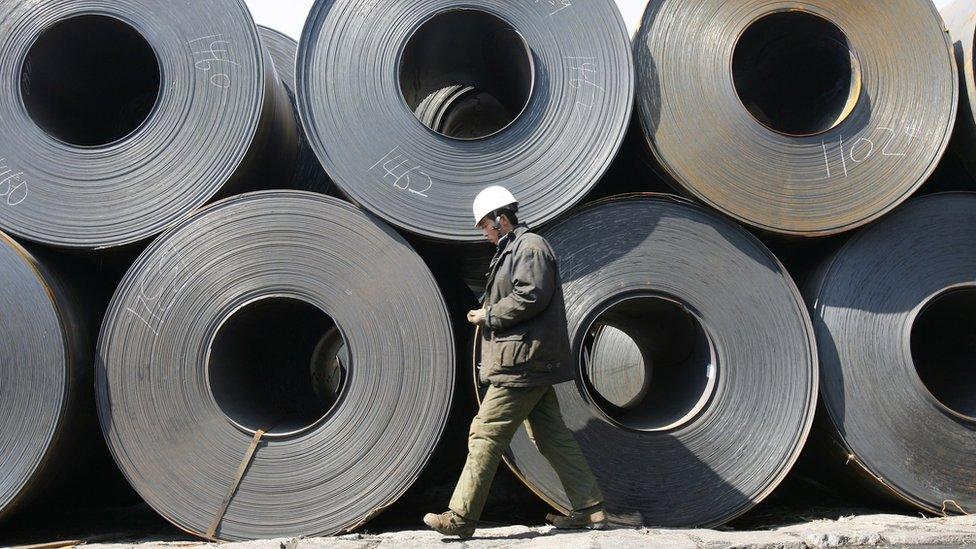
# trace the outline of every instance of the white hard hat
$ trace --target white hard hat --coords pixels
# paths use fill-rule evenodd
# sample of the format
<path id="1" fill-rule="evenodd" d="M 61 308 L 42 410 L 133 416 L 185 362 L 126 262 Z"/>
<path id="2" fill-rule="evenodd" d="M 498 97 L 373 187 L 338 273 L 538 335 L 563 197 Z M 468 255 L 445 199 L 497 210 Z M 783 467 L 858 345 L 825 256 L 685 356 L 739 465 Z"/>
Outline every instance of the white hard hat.
<path id="1" fill-rule="evenodd" d="M 494 211 L 502 208 L 509 207 L 514 211 L 518 206 L 518 202 L 512 193 L 505 188 L 500 186 L 493 186 L 487 188 L 480 192 L 474 201 L 473 206 L 473 212 L 476 226 L 487 215 Z"/>

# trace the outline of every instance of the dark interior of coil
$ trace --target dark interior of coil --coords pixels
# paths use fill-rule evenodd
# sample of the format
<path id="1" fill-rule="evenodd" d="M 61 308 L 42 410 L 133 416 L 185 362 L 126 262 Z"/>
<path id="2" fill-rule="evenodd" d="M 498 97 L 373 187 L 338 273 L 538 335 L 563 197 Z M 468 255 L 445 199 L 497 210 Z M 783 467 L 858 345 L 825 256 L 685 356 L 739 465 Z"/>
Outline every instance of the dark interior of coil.
<path id="1" fill-rule="evenodd" d="M 263 430 L 271 434 L 282 434 L 303 430 L 321 420 L 339 399 L 348 375 L 349 359 L 342 335 L 332 318 L 311 303 L 288 297 L 272 297 L 253 302 L 236 311 L 220 327 L 211 346 L 208 367 L 209 384 L 218 406 L 232 422 L 251 431 Z"/>
<path id="2" fill-rule="evenodd" d="M 145 122 L 156 104 L 161 88 L 160 65 L 153 47 L 135 28 L 114 17 L 95 15 L 84 15 L 63 20 L 43 30 L 31 46 L 21 67 L 20 82 L 21 94 L 27 113 L 39 127 L 56 139 L 75 146 L 94 147 L 111 144 L 131 134 Z"/>
<path id="3" fill-rule="evenodd" d="M 534 66 L 531 52 L 521 34 L 510 24 L 487 12 L 469 9 L 443 11 L 421 25 L 407 42 L 400 61 L 399 78 L 401 93 L 411 111 L 429 128 L 443 135 L 458 139 L 479 139 L 495 134 L 510 125 L 524 110 L 532 94 Z"/>
<path id="4" fill-rule="evenodd" d="M 923 384 L 936 399 L 955 413 L 976 419 L 976 288 L 951 290 L 936 297 L 923 308 L 913 324 L 911 334 L 911 353 L 916 370 Z"/>
<path id="5" fill-rule="evenodd" d="M 735 46 L 732 65 L 733 83 L 742 103 L 757 120 L 773 130 L 790 135 L 813 135 L 829 130 L 841 123 L 851 111 L 860 91 L 860 71 L 847 38 L 840 28 L 822 17 L 801 11 L 781 11 L 760 18 L 746 29 Z"/>
<path id="6" fill-rule="evenodd" d="M 714 348 L 701 322 L 682 305 L 670 299 L 650 295 L 631 297 L 615 302 L 597 315 L 584 337 L 581 348 L 582 384 L 592 402 L 610 420 L 626 428 L 641 431 L 663 431 L 673 429 L 690 421 L 707 405 L 715 389 L 717 367 Z M 605 327 L 612 327 L 630 339 L 617 342 L 639 350 L 640 360 L 628 360 L 625 365 L 595 354 L 607 348 L 600 346 L 598 339 Z M 639 373 L 620 371 L 621 367 L 645 369 Z M 634 380 L 640 380 L 641 387 L 632 386 Z M 618 383 L 631 384 L 622 387 Z"/>

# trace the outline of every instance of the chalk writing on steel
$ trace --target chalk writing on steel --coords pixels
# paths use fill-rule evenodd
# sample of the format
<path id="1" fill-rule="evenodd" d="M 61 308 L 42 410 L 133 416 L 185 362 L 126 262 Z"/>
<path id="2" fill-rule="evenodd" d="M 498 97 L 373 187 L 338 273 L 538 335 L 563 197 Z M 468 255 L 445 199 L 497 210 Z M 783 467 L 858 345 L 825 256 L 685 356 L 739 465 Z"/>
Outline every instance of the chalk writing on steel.
<path id="1" fill-rule="evenodd" d="M 535 0 L 535 3 L 549 6 L 550 11 L 549 16 L 551 17 L 572 6 L 571 0 Z"/>
<path id="2" fill-rule="evenodd" d="M 138 292 L 133 306 L 125 309 L 157 336 L 163 320 L 163 316 L 171 306 L 175 297 L 180 294 L 190 281 L 186 271 L 188 267 L 177 249 L 168 248 L 154 261 L 157 267 L 147 270 L 160 273 L 151 280 L 147 277 L 142 279 L 137 288 Z"/>
<path id="3" fill-rule="evenodd" d="M 923 135 L 916 124 L 907 124 L 903 128 L 879 127 L 868 134 L 852 141 L 841 135 L 834 141 L 821 140 L 821 149 L 823 154 L 825 179 L 836 177 L 848 177 L 852 171 L 869 160 L 877 161 L 889 157 L 904 157 L 908 155 L 909 149 L 914 142 Z M 899 143 L 897 138 L 903 135 L 909 138 L 907 143 Z"/>
<path id="4" fill-rule="evenodd" d="M 233 60 L 230 51 L 233 45 L 229 40 L 224 39 L 224 35 L 216 34 L 193 39 L 187 43 L 192 49 L 192 54 L 195 68 L 209 75 L 209 80 L 212 85 L 218 88 L 225 89 L 231 87 L 232 83 L 230 72 L 230 67 L 236 67 L 240 65 Z"/>
<path id="5" fill-rule="evenodd" d="M 8 206 L 16 206 L 22 203 L 27 199 L 29 191 L 28 182 L 25 180 L 23 172 L 17 171 L 10 167 L 5 158 L 0 158 L 0 200 Z"/>
<path id="6" fill-rule="evenodd" d="M 599 66 L 595 57 L 586 57 L 573 56 L 564 58 L 569 62 L 568 70 L 573 74 L 569 82 L 571 87 L 575 90 L 575 107 L 577 112 L 588 112 L 596 106 L 598 97 L 605 92 L 604 88 L 598 84 L 597 78 L 599 73 Z"/>
<path id="7" fill-rule="evenodd" d="M 421 165 L 407 157 L 397 145 L 367 170 L 369 172 L 380 173 L 385 181 L 390 181 L 395 189 L 408 192 L 426 198 L 433 185 L 431 176 L 423 170 Z"/>

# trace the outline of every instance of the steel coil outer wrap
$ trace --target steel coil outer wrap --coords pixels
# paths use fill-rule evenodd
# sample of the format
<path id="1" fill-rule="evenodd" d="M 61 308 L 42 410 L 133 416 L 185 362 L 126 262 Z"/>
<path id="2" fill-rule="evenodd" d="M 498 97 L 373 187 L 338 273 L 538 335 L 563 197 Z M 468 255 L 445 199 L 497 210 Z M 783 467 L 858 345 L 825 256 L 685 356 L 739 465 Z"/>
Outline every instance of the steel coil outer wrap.
<path id="1" fill-rule="evenodd" d="M 294 119 L 299 121 L 295 83 L 295 65 L 298 48 L 297 42 L 289 37 L 275 30 L 260 25 L 258 29 L 262 43 L 267 49 L 273 61 L 275 69 L 289 96 L 294 110 Z M 294 175 L 291 183 L 286 185 L 287 189 L 305 190 L 323 193 L 329 193 L 332 189 L 332 185 L 313 150 L 303 130 L 299 127 L 300 137 L 299 147 Z"/>
<path id="2" fill-rule="evenodd" d="M 184 0 L 159 3 L 136 0 L 43 0 L 35 2 L 5 2 L 0 9 L 0 78 L 5 92 L 0 93 L 0 117 L 5 123 L 0 148 L 0 228 L 27 239 L 57 246 L 86 249 L 123 246 L 158 234 L 221 193 L 260 188 L 293 165 L 298 130 L 286 92 L 276 76 L 243 0 Z"/>
<path id="3" fill-rule="evenodd" d="M 959 72 L 959 79 L 961 83 L 959 116 L 953 146 L 973 176 L 976 177 L 976 6 L 965 0 L 957 0 L 941 10 L 949 31 L 953 43 L 957 67 Z"/>
<path id="4" fill-rule="evenodd" d="M 573 350 L 581 357 L 578 381 L 556 386 L 566 424 L 573 430 L 605 494 L 607 507 L 615 522 L 673 527 L 719 525 L 743 513 L 769 494 L 787 474 L 809 432 L 818 388 L 812 327 L 797 288 L 773 255 L 746 231 L 690 202 L 665 195 L 646 194 L 612 198 L 586 206 L 543 232 L 559 260 Z M 539 495 L 564 512 L 570 505 L 553 470 L 520 430 L 507 458 L 514 471 Z M 600 394 L 615 385 L 612 371 L 592 372 L 592 368 L 613 368 L 614 340 L 624 344 L 617 356 L 627 358 L 635 344 L 646 351 L 640 392 Z M 601 329 L 612 326 L 618 333 L 611 339 Z M 622 331 L 633 341 L 619 340 Z"/>
<path id="5" fill-rule="evenodd" d="M 348 197 L 399 228 L 433 239 L 472 242 L 483 239 L 471 218 L 471 205 L 478 192 L 492 184 L 506 185 L 526 205 L 521 218 L 536 226 L 552 219 L 583 199 L 607 169 L 620 146 L 629 122 L 633 100 L 633 69 L 628 37 L 616 6 L 609 0 L 581 2 L 512 2 L 505 0 L 411 0 L 386 4 L 370 0 L 320 0 L 314 5 L 302 36 L 298 64 L 299 108 L 314 149 L 334 182 Z M 486 119 L 501 110 L 509 124 L 498 122 L 495 132 L 481 138 L 453 138 L 427 127 L 419 120 L 441 118 L 440 107 L 445 101 L 455 118 L 465 118 L 458 108 L 484 109 L 483 117 L 472 115 L 471 129 L 483 129 Z M 468 97 L 466 89 L 445 88 L 470 82 L 475 89 L 491 89 L 506 109 L 484 97 Z"/>
<path id="6" fill-rule="evenodd" d="M 70 464 L 84 461 L 88 447 L 100 445 L 95 422 L 85 428 L 86 415 L 94 417 L 91 386 L 92 348 L 83 311 L 54 272 L 40 263 L 37 258 L 6 235 L 0 232 L 0 269 L 4 282 L 0 291 L 0 315 L 3 319 L 4 337 L 0 339 L 0 454 L 0 518 L 37 498 L 61 479 Z M 85 475 L 96 476 L 96 471 L 86 470 Z"/>
<path id="7" fill-rule="evenodd" d="M 951 46 L 938 13 L 930 0 L 908 0 L 891 3 L 850 0 L 751 0 L 688 2 L 680 0 L 650 1 L 635 41 L 639 117 L 654 158 L 679 189 L 742 222 L 765 231 L 794 236 L 825 236 L 856 228 L 894 209 L 926 181 L 944 153 L 954 126 L 958 88 Z"/>
<path id="8" fill-rule="evenodd" d="M 807 287 L 820 354 L 822 400 L 842 455 L 837 457 L 875 486 L 926 511 L 941 513 L 972 512 L 976 507 L 976 486 L 971 475 L 976 463 L 972 450 L 976 445 L 976 391 L 970 369 L 974 355 L 973 312 L 976 308 L 976 194 L 946 192 L 915 199 L 883 221 L 852 238 L 819 269 Z"/>
<path id="9" fill-rule="evenodd" d="M 417 479 L 438 441 L 451 406 L 455 375 L 454 340 L 444 301 L 428 268 L 399 235 L 373 217 L 338 199 L 294 191 L 254 193 L 224 200 L 197 213 L 157 239 L 132 266 L 108 310 L 99 341 L 98 401 L 103 430 L 120 468 L 147 503 L 180 528 L 202 537 L 220 515 L 216 537 L 230 540 L 336 533 L 353 528 L 394 502 Z M 257 429 L 267 430 L 224 514 L 219 511 Z M 350 358 L 319 356 L 323 349 L 336 349 L 336 327 Z M 324 379 L 328 387 L 309 383 L 310 365 L 313 379 Z"/>

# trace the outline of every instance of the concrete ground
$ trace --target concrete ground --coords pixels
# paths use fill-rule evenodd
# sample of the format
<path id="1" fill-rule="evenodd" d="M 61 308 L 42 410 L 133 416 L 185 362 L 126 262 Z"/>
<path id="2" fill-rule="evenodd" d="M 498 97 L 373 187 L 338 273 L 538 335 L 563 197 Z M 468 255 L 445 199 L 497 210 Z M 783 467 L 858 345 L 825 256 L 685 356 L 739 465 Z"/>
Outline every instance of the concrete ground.
<path id="1" fill-rule="evenodd" d="M 702 549 L 747 548 L 751 549 L 849 547 L 976 547 L 976 516 L 969 516 L 929 519 L 900 515 L 877 514 L 846 517 L 835 520 L 820 520 L 766 530 L 749 531 L 715 530 L 614 529 L 602 532 L 558 532 L 549 527 L 526 527 L 522 526 L 494 527 L 479 530 L 474 538 L 466 542 L 446 541 L 436 534 L 428 531 L 402 531 L 374 534 L 355 534 L 333 538 L 284 539 L 222 544 L 220 549 L 310 549 L 325 548 L 348 549 L 458 547 L 477 549 L 520 547 L 545 549 L 600 548 L 614 549 L 647 548 Z M 191 541 L 153 541 L 142 540 L 123 543 L 87 544 L 86 548 L 97 549 L 149 548 L 176 549 L 204 547 L 214 544 Z"/>

